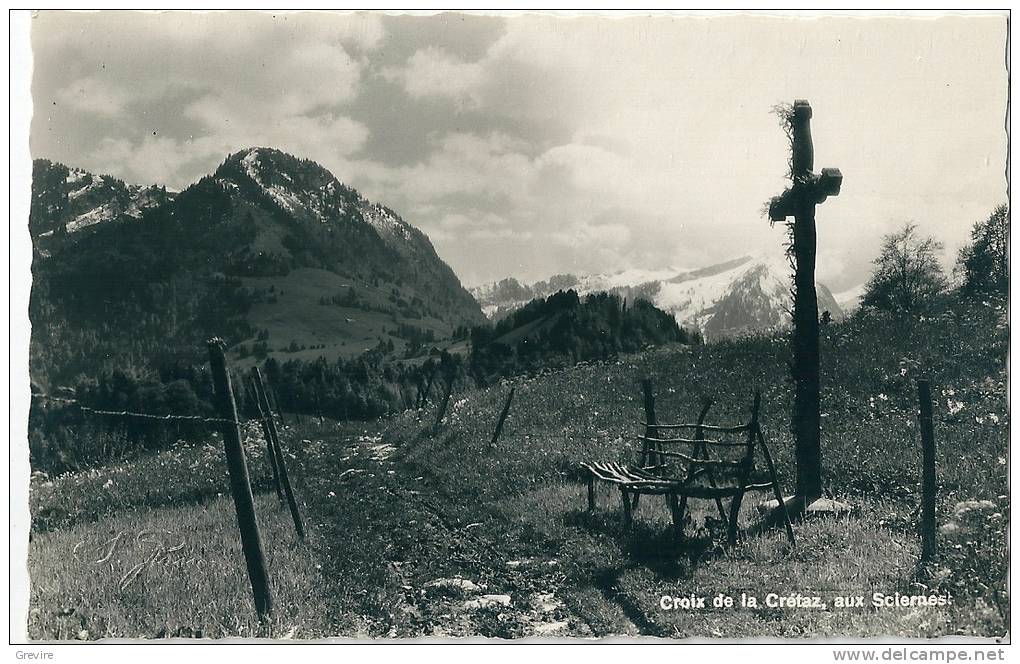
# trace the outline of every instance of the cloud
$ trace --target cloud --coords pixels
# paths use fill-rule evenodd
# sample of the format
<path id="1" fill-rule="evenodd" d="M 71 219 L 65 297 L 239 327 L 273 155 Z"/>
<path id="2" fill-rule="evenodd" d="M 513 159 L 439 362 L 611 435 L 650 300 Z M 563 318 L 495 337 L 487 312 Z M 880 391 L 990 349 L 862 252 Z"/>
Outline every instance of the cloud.
<path id="1" fill-rule="evenodd" d="M 301 14 L 313 31 L 318 24 L 318 29 L 334 37 L 341 43 L 363 51 L 376 51 L 385 39 L 385 32 L 381 16 L 377 14 L 336 12 L 330 14 L 331 20 L 321 20 L 306 13 Z"/>
<path id="2" fill-rule="evenodd" d="M 556 265 L 551 271 L 560 271 L 558 261 L 577 271 L 623 269 L 634 256 L 662 258 L 666 248 L 649 230 L 661 230 L 664 211 L 656 199 L 649 200 L 647 186 L 665 187 L 670 184 L 649 173 L 642 184 L 634 174 L 641 171 L 632 158 L 598 146 L 574 143 L 556 145 L 531 157 L 534 145 L 498 132 L 480 135 L 460 131 L 434 138 L 434 152 L 422 162 L 411 166 L 378 169 L 356 186 L 407 216 L 410 221 L 421 226 L 448 256 L 479 250 L 498 242 L 507 261 L 515 261 L 518 268 L 482 266 L 520 275 L 522 267 L 534 276 L 548 276 L 549 268 L 538 274 L 536 265 Z M 500 273 L 460 268 L 466 280 L 490 278 Z M 650 244 L 643 240 L 647 234 L 653 238 Z"/>
<path id="3" fill-rule="evenodd" d="M 280 118 L 278 123 L 267 125 L 223 122 L 227 126 L 224 130 L 198 137 L 181 140 L 167 137 L 145 136 L 139 140 L 106 137 L 79 165 L 103 172 L 114 172 L 131 182 L 164 184 L 175 189 L 181 189 L 197 180 L 196 173 L 204 174 L 231 153 L 252 146 L 274 147 L 305 158 L 309 158 L 331 169 L 342 179 L 347 163 L 346 157 L 360 149 L 367 137 L 368 129 L 347 117 L 328 114 L 314 117 L 294 116 Z"/>
<path id="4" fill-rule="evenodd" d="M 494 207 L 514 212 L 522 199 L 526 198 L 532 170 L 531 159 L 521 151 L 522 144 L 497 132 L 482 136 L 468 133 L 456 132 L 434 139 L 434 151 L 426 160 L 414 165 L 385 169 L 380 196 L 397 198 L 413 209 L 424 203 L 454 206 L 465 204 L 477 207 Z"/>
<path id="5" fill-rule="evenodd" d="M 818 208 L 819 273 L 843 281 L 827 284 L 840 290 L 864 280 L 882 234 L 909 219 L 945 242 L 950 255 L 976 222 L 1004 198 L 1006 80 L 1002 16 L 961 16 L 939 19 L 833 17 L 805 20 L 769 16 L 574 18 L 535 15 L 507 17 L 466 48 L 443 23 L 423 17 L 317 14 L 66 14 L 42 12 L 33 34 L 37 66 L 35 95 L 49 103 L 33 124 L 33 152 L 139 180 L 180 186 L 213 169 L 226 153 L 250 145 L 272 145 L 315 160 L 430 233 L 442 255 L 467 282 L 511 275 L 533 280 L 560 271 L 605 271 L 629 266 L 706 265 L 762 247 L 780 246 L 785 236 L 761 217 L 762 203 L 785 187 L 786 139 L 769 110 L 776 103 L 806 97 L 813 105 L 816 165 L 841 167 L 845 177 L 842 194 Z M 457 19 L 458 30 L 470 32 L 470 22 Z"/>
<path id="6" fill-rule="evenodd" d="M 339 45 L 319 42 L 301 44 L 273 65 L 273 69 L 267 77 L 266 86 L 268 93 L 260 102 L 276 106 L 284 113 L 297 114 L 309 112 L 320 106 L 335 106 L 349 103 L 356 94 L 360 82 L 362 65 L 356 61 Z"/>
<path id="7" fill-rule="evenodd" d="M 184 144 L 171 138 L 157 137 L 146 137 L 140 141 L 132 141 L 128 139 L 105 137 L 83 165 L 101 172 L 112 171 L 132 182 L 148 184 L 153 183 L 166 183 L 172 188 L 180 188 L 182 183 L 166 175 L 179 173 L 197 162 L 203 162 L 209 155 L 208 147 L 199 147 L 192 144 Z"/>
<path id="8" fill-rule="evenodd" d="M 88 127 L 82 112 L 105 124 L 77 137 L 81 153 L 72 163 L 99 167 L 105 172 L 117 170 L 123 178 L 182 187 L 214 167 L 227 153 L 253 145 L 270 145 L 333 165 L 364 146 L 369 130 L 343 112 L 359 93 L 368 56 L 385 38 L 380 17 L 365 15 L 331 15 L 332 22 L 307 14 L 218 14 L 176 13 L 161 15 L 129 13 L 72 14 L 44 11 L 34 30 L 34 45 L 45 76 L 59 81 L 71 69 L 83 74 L 59 85 L 54 97 L 61 106 L 35 124 L 49 124 L 43 138 L 58 137 L 57 146 L 65 144 L 71 127 Z M 68 62 L 64 68 L 54 67 L 56 62 Z"/>
<path id="9" fill-rule="evenodd" d="M 417 51 L 411 56 L 404 67 L 398 68 L 391 67 L 384 70 L 383 74 L 386 79 L 400 83 L 412 98 L 445 97 L 461 104 L 477 107 L 481 104 L 479 88 L 484 76 L 484 66 L 480 63 L 465 62 L 455 57 L 443 49 L 436 47 L 428 47 Z"/>
<path id="10" fill-rule="evenodd" d="M 87 76 L 75 80 L 56 92 L 56 96 L 59 101 L 77 110 L 92 114 L 114 118 L 123 115 L 130 100 L 130 95 L 127 91 L 120 88 L 112 81 L 92 76 Z"/>
<path id="11" fill-rule="evenodd" d="M 463 212 L 439 212 L 437 222 L 430 221 L 427 214 L 421 226 L 434 242 L 451 243 L 455 242 L 488 243 L 496 241 L 515 243 L 527 242 L 535 238 L 532 231 L 521 229 L 519 225 L 496 213 L 478 210 L 467 210 Z M 437 212 L 434 208 L 429 212 Z"/>
<path id="12" fill-rule="evenodd" d="M 582 247 L 589 250 L 593 249 L 605 252 L 609 255 L 615 256 L 621 245 L 626 245 L 631 239 L 632 232 L 628 226 L 620 223 L 611 223 L 598 225 L 581 221 L 564 229 L 554 231 L 550 236 L 553 240 L 567 247 Z"/>

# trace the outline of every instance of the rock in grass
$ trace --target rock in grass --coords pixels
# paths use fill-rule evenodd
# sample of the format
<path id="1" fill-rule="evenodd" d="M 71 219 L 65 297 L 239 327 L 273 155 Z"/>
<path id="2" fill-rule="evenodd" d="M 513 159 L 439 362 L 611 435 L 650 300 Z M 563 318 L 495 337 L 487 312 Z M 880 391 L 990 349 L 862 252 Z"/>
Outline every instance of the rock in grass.
<path id="1" fill-rule="evenodd" d="M 466 610 L 478 610 L 501 606 L 508 607 L 511 605 L 511 596 L 503 594 L 487 594 L 475 599 L 465 601 L 461 607 Z"/>
<path id="2" fill-rule="evenodd" d="M 441 593 L 456 596 L 463 596 L 480 592 L 485 588 L 470 580 L 465 579 L 459 578 L 440 578 L 429 582 L 424 585 L 425 590 L 435 590 Z"/>
<path id="3" fill-rule="evenodd" d="M 806 504 L 803 497 L 794 496 L 783 499 L 791 519 L 810 516 L 839 516 L 844 515 L 852 511 L 851 505 L 827 498 L 818 498 Z M 759 512 L 764 515 L 771 515 L 778 510 L 778 502 L 774 499 L 760 503 L 758 507 Z M 778 513 L 773 516 L 778 519 Z"/>

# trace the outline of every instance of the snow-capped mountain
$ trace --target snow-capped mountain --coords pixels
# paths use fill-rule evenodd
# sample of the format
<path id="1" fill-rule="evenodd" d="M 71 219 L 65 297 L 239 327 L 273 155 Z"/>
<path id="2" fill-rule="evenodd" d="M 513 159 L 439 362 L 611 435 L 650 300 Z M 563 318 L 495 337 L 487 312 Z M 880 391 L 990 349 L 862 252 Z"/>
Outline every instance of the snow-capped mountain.
<path id="1" fill-rule="evenodd" d="M 213 176 L 234 197 L 239 195 L 253 197 L 293 219 L 310 227 L 317 227 L 335 238 L 337 232 L 359 234 L 369 233 L 371 237 L 380 239 L 404 258 L 413 259 L 426 266 L 433 266 L 438 259 L 428 237 L 386 206 L 366 200 L 358 191 L 346 185 L 327 170 L 310 160 L 301 159 L 271 148 L 255 147 L 230 155 Z"/>
<path id="2" fill-rule="evenodd" d="M 792 270 L 785 255 L 780 252 L 760 251 L 732 260 L 698 269 L 631 270 L 609 275 L 559 275 L 533 285 L 523 285 L 512 278 L 471 289 L 487 316 L 496 318 L 536 297 L 544 297 L 556 291 L 571 288 L 582 294 L 601 291 L 615 292 L 626 298 L 645 298 L 659 308 L 673 314 L 681 325 L 697 328 L 708 338 L 724 337 L 788 324 L 790 320 Z M 819 312 L 828 310 L 833 317 L 842 316 L 842 309 L 825 286 L 818 283 Z"/>
<path id="3" fill-rule="evenodd" d="M 295 353 L 305 353 L 305 359 L 351 357 L 376 347 L 399 353 L 485 320 L 478 305 L 438 255 L 427 236 L 385 206 L 371 202 L 320 165 L 270 148 L 258 147 L 231 154 L 211 173 L 173 196 L 160 188 L 131 186 L 115 179 L 40 160 L 36 163 L 30 226 L 36 249 L 33 290 L 36 323 L 54 322 L 50 329 L 65 334 L 58 321 L 75 320 L 74 338 L 47 339 L 49 346 L 69 349 L 67 356 L 85 358 L 80 366 L 54 366 L 57 372 L 95 371 L 90 359 L 146 348 L 154 355 L 169 342 L 190 351 L 212 335 L 226 338 L 237 358 L 252 356 L 251 348 L 285 361 Z M 85 346 L 104 337 L 103 353 Z M 96 311 L 97 320 L 87 320 L 82 311 Z"/>
<path id="4" fill-rule="evenodd" d="M 851 312 L 859 307 L 867 284 L 861 284 L 857 286 L 834 294 L 834 298 L 844 312 Z"/>

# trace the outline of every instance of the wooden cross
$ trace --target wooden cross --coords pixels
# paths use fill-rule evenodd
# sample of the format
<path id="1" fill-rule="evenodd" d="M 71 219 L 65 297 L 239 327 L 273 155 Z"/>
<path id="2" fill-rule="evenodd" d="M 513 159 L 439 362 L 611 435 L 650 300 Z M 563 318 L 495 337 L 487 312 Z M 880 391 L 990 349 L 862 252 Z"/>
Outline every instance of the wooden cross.
<path id="1" fill-rule="evenodd" d="M 772 221 L 783 221 L 793 215 L 792 248 L 795 261 L 792 349 L 793 353 L 792 372 L 795 385 L 795 396 L 791 425 L 796 445 L 797 481 L 797 496 L 812 500 L 820 497 L 822 492 L 820 431 L 819 318 L 815 280 L 816 241 L 815 206 L 830 196 L 838 196 L 843 176 L 837 168 L 823 168 L 820 174 L 813 173 L 814 153 L 810 129 L 812 110 L 807 100 L 795 100 L 790 120 L 792 128 L 792 186 L 771 201 L 769 215 Z"/>

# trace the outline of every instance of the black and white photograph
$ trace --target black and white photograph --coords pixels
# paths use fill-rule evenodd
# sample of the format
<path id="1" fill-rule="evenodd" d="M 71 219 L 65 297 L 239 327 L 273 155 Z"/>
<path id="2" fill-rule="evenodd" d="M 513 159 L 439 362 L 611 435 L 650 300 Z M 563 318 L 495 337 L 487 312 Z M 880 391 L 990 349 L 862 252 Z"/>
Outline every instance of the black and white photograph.
<path id="1" fill-rule="evenodd" d="M 584 644 L 591 643 L 742 644 L 767 661 L 801 661 L 762 644 L 826 644 L 811 661 L 1007 661 L 1010 625 L 1009 191 L 1010 11 L 724 10 L 711 11 L 377 10 L 339 11 L 49 10 L 11 12 L 11 233 L 10 642 L 19 659 L 74 659 L 72 644 Z"/>

